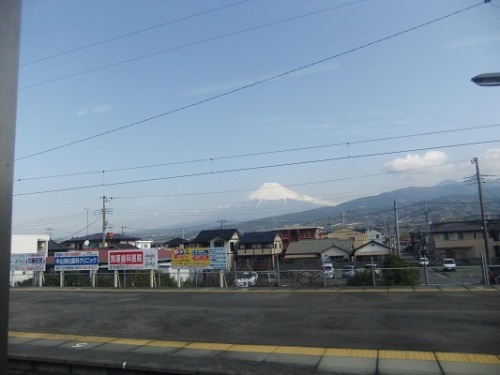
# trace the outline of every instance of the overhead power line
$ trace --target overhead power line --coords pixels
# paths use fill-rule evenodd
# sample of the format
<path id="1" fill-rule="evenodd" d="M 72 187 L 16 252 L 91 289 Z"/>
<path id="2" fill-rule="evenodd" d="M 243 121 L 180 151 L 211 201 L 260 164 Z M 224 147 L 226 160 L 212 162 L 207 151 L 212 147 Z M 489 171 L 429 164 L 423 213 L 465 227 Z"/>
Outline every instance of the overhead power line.
<path id="1" fill-rule="evenodd" d="M 195 159 L 173 162 L 155 164 L 122 168 L 117 168 L 104 170 L 79 172 L 45 176 L 41 176 L 25 178 L 17 178 L 14 180 L 18 182 L 25 181 L 69 177 L 85 175 L 119 172 L 169 166 L 175 165 L 190 164 L 205 162 L 210 162 L 218 160 L 226 160 L 249 157 L 292 152 L 314 150 L 332 147 L 344 147 L 357 144 L 362 144 L 394 140 L 449 133 L 500 127 L 500 124 L 493 124 L 479 126 L 451 129 L 420 133 L 410 134 L 405 135 L 364 140 L 358 140 L 343 142 L 329 144 L 315 145 L 304 147 L 276 150 L 252 153 L 248 153 L 199 159 Z"/>
<path id="2" fill-rule="evenodd" d="M 205 99 L 158 114 L 147 118 L 87 137 L 83 138 L 41 151 L 18 158 L 16 161 L 22 160 L 47 153 L 78 144 L 120 131 L 133 127 L 144 124 L 153 120 L 177 113 L 233 94 L 283 77 L 296 72 L 315 66 L 331 60 L 389 40 L 443 20 L 474 8 L 484 4 L 485 3 L 481 2 L 446 15 L 420 24 L 418 25 L 359 46 L 308 64 L 289 70 L 285 72 L 262 79 Z"/>
<path id="3" fill-rule="evenodd" d="M 211 175 L 215 175 L 266 169 L 302 165 L 309 164 L 362 158 L 389 155 L 411 152 L 424 151 L 439 149 L 495 143 L 500 142 L 500 138 L 492 140 L 473 142 L 445 145 L 430 147 L 417 148 L 404 150 L 389 151 L 378 153 L 363 154 L 328 158 L 318 159 L 268 165 L 239 168 L 225 170 L 202 172 L 180 175 L 153 178 L 129 181 L 82 186 L 76 187 L 55 189 L 51 190 L 14 194 L 14 196 L 20 196 L 68 191 L 80 190 L 94 188 L 101 188 L 107 186 L 114 186 L 157 181 L 193 177 L 198 177 Z"/>
<path id="4" fill-rule="evenodd" d="M 75 77 L 109 68 L 152 57 L 158 56 L 163 54 L 206 43 L 230 37 L 237 35 L 291 21 L 325 12 L 363 2 L 368 0 L 359 0 L 346 4 L 338 5 L 305 14 L 276 21 L 225 34 L 205 39 L 175 47 L 140 56 L 93 68 L 48 80 L 21 87 L 18 90 L 22 90 L 47 84 Z"/>
<path id="5" fill-rule="evenodd" d="M 243 0 L 241 1 L 212 9 L 198 13 L 172 20 L 159 24 L 142 29 L 134 31 L 110 38 L 99 41 L 86 45 L 61 52 L 25 63 L 21 64 L 20 67 L 23 67 L 65 55 L 100 45 L 142 33 L 176 23 L 211 13 L 228 8 L 245 3 L 252 0 Z"/>

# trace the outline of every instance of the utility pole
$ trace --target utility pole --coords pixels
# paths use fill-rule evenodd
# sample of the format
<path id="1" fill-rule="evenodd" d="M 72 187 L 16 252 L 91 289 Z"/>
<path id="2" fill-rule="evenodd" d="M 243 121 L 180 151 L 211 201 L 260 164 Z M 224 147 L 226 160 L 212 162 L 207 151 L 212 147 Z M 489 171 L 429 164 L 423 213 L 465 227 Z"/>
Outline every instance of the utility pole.
<path id="1" fill-rule="evenodd" d="M 396 238 L 396 250 L 397 254 L 399 257 L 401 256 L 400 247 L 399 225 L 398 212 L 397 206 L 397 202 L 395 201 L 394 200 L 395 219 Z"/>
<path id="2" fill-rule="evenodd" d="M 223 229 L 223 226 L 226 221 L 227 220 L 221 219 L 218 220 L 218 221 L 220 224 L 220 229 Z"/>
<path id="3" fill-rule="evenodd" d="M 481 175 L 479 169 L 479 163 L 477 158 L 473 158 L 471 161 L 472 164 L 475 164 L 476 170 L 476 176 L 478 188 L 481 216 L 483 232 L 485 251 L 487 263 L 490 259 L 489 254 L 488 233 L 486 220 L 484 210 L 484 205 L 482 189 L 482 180 Z"/>
<path id="4" fill-rule="evenodd" d="M 103 249 L 105 246 L 106 232 L 107 226 L 108 228 L 108 223 L 106 219 L 106 214 L 108 211 L 106 207 L 106 203 L 113 198 L 109 198 L 105 196 L 103 196 L 102 199 L 103 204 L 102 213 L 103 220 L 102 223 L 102 245 Z"/>
<path id="5" fill-rule="evenodd" d="M 428 257 L 429 257 L 430 252 L 431 248 L 431 235 L 430 224 L 428 213 L 428 209 L 427 202 L 425 202 L 425 215 L 426 229 L 426 233 L 424 237 L 425 238 L 426 238 L 425 244 L 427 248 L 425 249 L 426 251 L 425 256 Z"/>

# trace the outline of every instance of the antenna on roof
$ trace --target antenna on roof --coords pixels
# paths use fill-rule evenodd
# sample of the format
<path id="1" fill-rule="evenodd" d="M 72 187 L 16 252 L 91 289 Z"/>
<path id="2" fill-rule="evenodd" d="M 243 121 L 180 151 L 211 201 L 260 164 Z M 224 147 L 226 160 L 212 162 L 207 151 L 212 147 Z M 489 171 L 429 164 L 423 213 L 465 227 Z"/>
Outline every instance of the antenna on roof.
<path id="1" fill-rule="evenodd" d="M 220 223 L 220 229 L 223 229 L 224 223 L 227 221 L 223 219 L 218 219 L 220 220 L 216 221 Z"/>

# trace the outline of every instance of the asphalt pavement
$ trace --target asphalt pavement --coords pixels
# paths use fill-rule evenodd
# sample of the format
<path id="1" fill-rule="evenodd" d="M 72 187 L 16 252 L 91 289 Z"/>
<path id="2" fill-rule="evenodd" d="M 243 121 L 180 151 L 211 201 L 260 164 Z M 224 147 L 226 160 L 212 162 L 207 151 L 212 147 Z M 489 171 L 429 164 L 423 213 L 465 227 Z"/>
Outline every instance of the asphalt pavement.
<path id="1" fill-rule="evenodd" d="M 9 366 L 13 369 L 25 368 L 28 373 L 56 372 L 77 373 L 84 371 L 106 373 L 127 373 L 244 374 L 500 374 L 500 315 L 498 311 L 500 296 L 498 287 L 471 286 L 446 287 L 343 288 L 299 289 L 276 288 L 158 289 L 104 289 L 36 288 L 11 290 L 9 328 Z"/>

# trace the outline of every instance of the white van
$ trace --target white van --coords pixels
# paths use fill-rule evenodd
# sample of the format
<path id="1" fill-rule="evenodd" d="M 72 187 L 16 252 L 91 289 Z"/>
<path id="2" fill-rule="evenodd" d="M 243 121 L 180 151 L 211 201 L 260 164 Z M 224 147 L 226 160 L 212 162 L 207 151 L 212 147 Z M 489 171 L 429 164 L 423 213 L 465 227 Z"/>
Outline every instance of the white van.
<path id="1" fill-rule="evenodd" d="M 443 260 L 443 271 L 456 271 L 456 265 L 454 259 L 450 258 L 446 258 L 444 259 Z"/>

